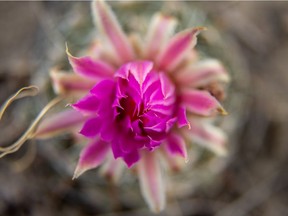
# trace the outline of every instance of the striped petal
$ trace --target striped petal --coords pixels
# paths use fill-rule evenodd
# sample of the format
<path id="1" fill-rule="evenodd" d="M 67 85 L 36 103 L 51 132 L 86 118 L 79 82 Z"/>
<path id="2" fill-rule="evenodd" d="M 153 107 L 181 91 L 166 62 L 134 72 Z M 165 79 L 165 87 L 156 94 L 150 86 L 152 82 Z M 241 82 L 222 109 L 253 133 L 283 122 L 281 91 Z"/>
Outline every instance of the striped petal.
<path id="1" fill-rule="evenodd" d="M 227 114 L 223 107 L 220 104 L 216 99 L 216 98 L 212 96 L 209 92 L 205 91 L 198 90 L 194 90 L 190 89 L 192 90 L 187 90 L 183 91 L 181 95 L 182 103 L 187 109 L 189 111 L 195 114 L 199 115 L 208 116 L 212 116 L 218 113 L 220 113 L 224 115 Z"/>
<path id="2" fill-rule="evenodd" d="M 100 171 L 102 175 L 106 177 L 106 178 L 114 183 L 116 183 L 118 182 L 120 178 L 123 173 L 124 165 L 121 159 L 115 159 L 112 154 L 108 156 L 108 160 L 101 166 L 101 171 Z"/>
<path id="3" fill-rule="evenodd" d="M 177 172 L 183 169 L 183 168 L 187 163 L 185 162 L 188 162 L 181 157 L 182 156 L 176 155 L 172 155 L 167 148 L 168 147 L 163 147 L 165 148 L 161 149 L 161 155 L 163 159 L 163 164 L 167 170 L 174 172 Z"/>
<path id="4" fill-rule="evenodd" d="M 102 0 L 98 0 L 93 2 L 93 13 L 96 25 L 102 31 L 104 38 L 107 38 L 111 45 L 114 49 L 120 62 L 126 62 L 131 60 L 134 59 L 134 52 L 128 39 L 121 28 L 114 14 L 108 5 Z"/>
<path id="5" fill-rule="evenodd" d="M 101 140 L 96 140 L 98 141 L 94 141 L 86 146 L 84 148 L 81 152 L 79 161 L 78 162 L 77 166 L 74 173 L 73 179 L 77 178 L 86 171 L 90 169 L 92 169 L 98 167 L 104 160 L 105 159 L 109 149 L 110 149 L 110 145 L 107 143 Z"/>
<path id="6" fill-rule="evenodd" d="M 173 97 L 175 93 L 175 87 L 168 78 L 168 77 L 163 74 L 164 73 L 159 73 L 159 75 L 161 86 L 161 91 L 164 97 L 164 99 L 172 98 L 170 99 L 174 100 L 170 102 L 174 102 L 175 99 Z"/>
<path id="7" fill-rule="evenodd" d="M 191 129 L 184 132 L 186 137 L 194 143 L 201 145 L 207 148 L 215 153 L 220 156 L 224 156 L 228 153 L 227 152 L 225 144 L 226 144 L 227 140 L 226 134 L 219 128 L 215 126 L 214 126 L 209 122 L 208 122 L 201 120 L 197 120 L 196 118 L 192 118 L 194 119 L 190 121 Z"/>
<path id="8" fill-rule="evenodd" d="M 146 38 L 145 55 L 146 59 L 154 59 L 157 55 L 159 52 L 167 42 L 174 31 L 175 28 L 177 23 L 175 19 L 172 17 L 166 16 L 162 14 L 158 13 L 152 17 L 152 18 L 148 31 Z"/>
<path id="9" fill-rule="evenodd" d="M 39 125 L 35 133 L 35 138 L 43 139 L 51 137 L 62 133 L 68 131 L 72 131 L 78 129 L 85 120 L 86 118 L 78 112 L 72 109 L 69 109 L 53 115 L 49 116 L 49 118 L 44 119 Z"/>
<path id="10" fill-rule="evenodd" d="M 63 72 L 57 69 L 54 69 L 50 71 L 50 78 L 51 76 L 54 91 L 58 94 L 68 95 L 75 94 L 81 94 L 85 93 L 91 89 L 95 84 L 95 81 L 84 78 L 76 74 L 72 73 Z"/>
<path id="11" fill-rule="evenodd" d="M 177 81 L 183 85 L 188 86 L 186 85 L 193 87 L 199 87 L 207 85 L 210 83 L 215 82 L 229 82 L 230 79 L 228 74 L 221 63 L 217 60 L 213 59 L 208 59 L 210 60 L 204 60 L 197 63 L 194 63 L 190 65 L 181 72 L 175 74 Z"/>
<path id="12" fill-rule="evenodd" d="M 75 57 L 70 54 L 67 49 L 68 58 L 74 72 L 79 75 L 90 79 L 98 80 L 102 78 L 105 78 L 112 77 L 114 73 L 114 68 L 108 64 L 103 61 L 98 60 L 94 60 L 90 57 L 86 56 L 82 57 Z"/>
<path id="13" fill-rule="evenodd" d="M 151 210 L 157 213 L 164 209 L 165 203 L 165 197 L 164 184 L 163 179 L 161 175 L 161 170 L 158 162 L 154 153 L 143 151 L 142 157 L 138 164 L 138 172 L 140 183 L 141 192 L 149 206 Z"/>
<path id="14" fill-rule="evenodd" d="M 166 70 L 170 71 L 176 68 L 181 62 L 189 51 L 191 51 L 196 44 L 197 40 L 197 36 L 200 32 L 200 31 L 205 29 L 201 27 L 200 27 L 196 28 L 183 31 L 177 34 L 169 40 L 168 44 L 162 49 L 157 60 L 158 65 L 160 69 Z"/>

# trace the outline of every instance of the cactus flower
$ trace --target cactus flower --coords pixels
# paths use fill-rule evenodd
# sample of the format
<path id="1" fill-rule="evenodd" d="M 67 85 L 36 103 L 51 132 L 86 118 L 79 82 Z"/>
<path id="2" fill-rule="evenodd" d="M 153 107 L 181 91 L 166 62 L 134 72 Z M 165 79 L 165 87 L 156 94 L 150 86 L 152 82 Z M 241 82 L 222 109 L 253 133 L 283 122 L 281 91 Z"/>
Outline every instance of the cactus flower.
<path id="1" fill-rule="evenodd" d="M 102 165 L 105 173 L 115 179 L 121 171 L 121 159 L 130 168 L 136 168 L 142 193 L 152 211 L 159 212 L 165 208 L 165 184 L 159 159 L 165 159 L 171 167 L 175 166 L 174 160 L 182 157 L 184 162 L 188 160 L 187 150 L 191 141 L 202 145 L 220 155 L 225 154 L 225 147 L 226 137 L 222 130 L 213 125 L 209 120 L 220 114 L 226 113 L 220 103 L 221 96 L 224 92 L 220 85 L 229 81 L 229 76 L 220 62 L 214 59 L 199 60 L 195 47 L 197 40 L 197 35 L 206 28 L 200 27 L 188 29 L 175 34 L 176 20 L 172 17 L 158 13 L 153 16 L 146 35 L 129 36 L 125 34 L 110 7 L 104 1 L 100 0 L 92 3 L 94 21 L 101 34 L 97 40 L 84 57 L 75 57 L 67 51 L 68 59 L 75 73 L 64 73 L 53 69 L 51 73 L 54 88 L 57 93 L 65 95 L 71 94 L 80 96 L 77 102 L 71 105 L 73 109 L 60 113 L 53 117 L 42 122 L 33 136 L 39 138 L 45 138 L 64 130 L 78 130 L 88 142 L 81 152 L 74 176 L 75 179 L 88 170 Z"/>
<path id="2" fill-rule="evenodd" d="M 86 95 L 72 105 L 75 110 L 83 114 L 86 118 L 80 133 L 91 141 L 82 151 L 75 173 L 74 179 L 87 170 L 98 167 L 111 152 L 115 160 L 119 158 L 123 159 L 128 168 L 135 166 L 137 170 L 143 195 L 152 210 L 157 212 L 163 210 L 165 203 L 165 193 L 164 184 L 158 159 L 156 155 L 160 151 L 169 157 L 180 156 L 187 161 L 186 141 L 191 139 L 199 142 L 220 154 L 224 153 L 225 136 L 220 129 L 201 121 L 201 117 L 212 117 L 218 114 L 226 114 L 224 110 L 215 96 L 208 91 L 200 88 L 212 83 L 230 80 L 221 64 L 215 60 L 207 60 L 196 62 L 194 46 L 196 45 L 197 35 L 205 28 L 199 27 L 185 30 L 172 36 L 171 35 L 176 26 L 175 18 L 157 14 L 153 17 L 146 38 L 136 44 L 137 51 L 131 39 L 124 33 L 115 16 L 107 4 L 102 1 L 96 1 L 92 4 L 94 17 L 97 27 L 101 30 L 103 41 L 103 46 L 95 47 L 97 55 L 74 57 L 68 52 L 69 60 L 76 74 L 90 81 L 94 80 L 95 84 Z"/>

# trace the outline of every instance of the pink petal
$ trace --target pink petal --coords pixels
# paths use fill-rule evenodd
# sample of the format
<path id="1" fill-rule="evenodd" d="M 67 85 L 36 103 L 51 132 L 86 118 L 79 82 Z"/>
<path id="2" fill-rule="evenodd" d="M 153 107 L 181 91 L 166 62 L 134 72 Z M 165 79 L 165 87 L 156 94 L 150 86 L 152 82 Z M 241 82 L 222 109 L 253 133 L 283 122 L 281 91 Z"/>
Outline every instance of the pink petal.
<path id="1" fill-rule="evenodd" d="M 118 65 L 119 63 L 117 59 L 116 60 L 115 52 L 110 45 L 111 44 L 106 42 L 108 41 L 102 40 L 100 39 L 102 38 L 98 38 L 93 41 L 92 41 L 90 45 L 88 45 L 88 49 L 86 52 L 88 56 L 93 56 L 93 59 L 100 59 L 111 65 Z"/>
<path id="2" fill-rule="evenodd" d="M 76 74 L 72 73 L 62 72 L 57 69 L 53 69 L 50 73 L 51 79 L 52 77 L 52 82 L 54 90 L 57 94 L 83 94 L 84 91 L 85 93 L 95 85 L 95 81 L 84 78 Z"/>
<path id="3" fill-rule="evenodd" d="M 72 109 L 68 109 L 59 113 L 49 116 L 49 118 L 45 118 L 39 125 L 35 133 L 35 138 L 45 139 L 56 135 L 56 134 L 60 134 L 65 132 L 67 131 L 71 131 L 75 130 L 85 121 L 86 117 L 84 117 L 78 112 Z"/>
<path id="4" fill-rule="evenodd" d="M 162 50 L 157 60 L 159 68 L 161 69 L 170 71 L 176 68 L 181 62 L 185 56 L 196 44 L 197 39 L 196 36 L 205 28 L 199 27 L 197 28 L 191 29 L 184 31 L 183 31 L 172 37 L 168 43 Z"/>
<path id="5" fill-rule="evenodd" d="M 113 80 L 109 80 L 108 79 L 101 81 L 94 86 L 90 91 L 90 93 L 96 96 L 97 98 L 102 99 L 109 99 L 106 97 L 110 97 L 114 94 L 115 88 L 115 82 Z"/>
<path id="6" fill-rule="evenodd" d="M 137 150 L 137 144 L 133 138 L 134 137 L 127 135 L 126 137 L 125 135 L 122 137 L 118 139 L 121 139 L 120 146 L 122 152 L 125 153 L 129 153 L 134 151 Z"/>
<path id="7" fill-rule="evenodd" d="M 119 144 L 119 140 L 117 139 L 112 140 L 111 138 L 111 147 L 114 158 L 116 159 L 123 156 L 123 153 L 121 149 Z"/>
<path id="8" fill-rule="evenodd" d="M 100 131 L 102 122 L 101 121 L 100 119 L 96 117 L 97 118 L 92 118 L 86 121 L 81 130 L 80 133 L 86 137 L 91 138 L 93 138 L 97 136 Z"/>
<path id="9" fill-rule="evenodd" d="M 122 63 L 134 59 L 134 52 L 127 38 L 117 20 L 117 19 L 114 14 L 110 8 L 105 2 L 101 0 L 98 0 L 93 2 L 93 14 L 97 25 L 101 30 L 105 38 L 107 38 L 118 55 L 117 56 Z"/>
<path id="10" fill-rule="evenodd" d="M 90 57 L 86 56 L 78 58 L 71 55 L 67 49 L 68 58 L 70 63 L 73 68 L 74 72 L 79 75 L 90 79 L 99 80 L 99 78 L 103 78 L 112 77 L 114 73 L 114 68 L 108 64 L 103 61 L 98 60 L 94 60 Z"/>
<path id="11" fill-rule="evenodd" d="M 186 144 L 182 136 L 179 135 L 175 133 L 171 133 L 167 138 L 167 142 L 166 145 L 168 152 L 173 155 L 178 154 L 182 156 L 185 160 L 186 162 L 187 160 L 187 153 Z"/>
<path id="12" fill-rule="evenodd" d="M 101 123 L 103 123 L 100 131 L 101 137 L 103 140 L 108 141 L 112 141 L 115 136 L 117 136 L 117 131 L 118 133 L 117 127 L 115 127 L 115 125 L 113 121 L 104 121 Z M 112 143 L 112 148 L 114 147 Z M 116 155 L 115 158 L 117 158 Z M 112 113 L 111 115 L 113 115 Z"/>
<path id="13" fill-rule="evenodd" d="M 168 78 L 167 76 L 162 73 L 159 73 L 159 75 L 161 86 L 161 90 L 164 97 L 164 99 L 166 99 L 170 97 L 173 97 L 175 93 L 175 87 Z M 173 100 L 172 102 L 174 102 Z"/>
<path id="14" fill-rule="evenodd" d="M 100 102 L 98 98 L 95 96 L 91 94 L 89 94 L 82 98 L 74 104 L 73 103 L 72 107 L 79 111 L 86 113 L 86 112 L 89 113 L 93 114 L 97 113 L 97 112 L 99 105 Z"/>
<path id="15" fill-rule="evenodd" d="M 200 61 L 200 62 L 192 64 L 181 72 L 175 74 L 176 76 L 177 81 L 183 85 L 188 85 L 192 87 L 199 87 L 207 85 L 210 83 L 215 82 L 229 82 L 230 79 L 228 74 L 221 63 L 218 61 L 213 59 L 209 59 L 209 60 Z"/>
<path id="16" fill-rule="evenodd" d="M 200 90 L 194 90 L 190 89 L 192 90 L 184 90 L 182 94 L 181 95 L 182 103 L 187 109 L 189 111 L 195 114 L 206 116 L 211 116 L 217 114 L 218 112 L 224 115 L 226 114 L 226 112 L 220 104 L 209 92 Z"/>
<path id="17" fill-rule="evenodd" d="M 188 126 L 190 129 L 190 124 L 188 120 L 187 121 L 186 108 L 182 107 L 180 107 L 179 106 L 177 115 L 178 123 L 178 127 L 180 128 L 186 126 Z"/>
<path id="18" fill-rule="evenodd" d="M 151 126 L 145 126 L 144 129 L 148 132 L 158 132 L 162 133 L 161 132 L 166 130 L 166 122 L 164 122 L 160 121 L 160 122 L 155 124 Z"/>
<path id="19" fill-rule="evenodd" d="M 93 141 L 93 142 L 84 147 L 80 154 L 80 158 L 74 173 L 73 179 L 77 178 L 86 171 L 90 169 L 92 169 L 98 167 L 103 161 L 105 159 L 109 149 L 110 149 L 110 145 L 107 143 L 101 140 L 96 140 L 98 141 Z"/>
<path id="20" fill-rule="evenodd" d="M 142 194 L 143 195 L 145 200 L 148 204 L 151 210 L 157 213 L 163 210 L 165 205 L 165 197 L 164 184 L 163 179 L 161 175 L 161 171 L 160 166 L 156 158 L 156 157 L 155 153 L 150 152 L 146 151 L 143 151 L 142 157 L 138 164 L 138 174 L 140 182 L 140 186 Z"/>
<path id="21" fill-rule="evenodd" d="M 115 75 L 116 77 L 120 77 L 124 79 L 129 79 L 129 74 L 132 74 L 135 78 L 139 85 L 142 86 L 143 82 L 145 81 L 148 74 L 152 69 L 153 67 L 153 63 L 149 61 L 133 61 L 135 62 L 131 62 L 124 65 L 117 71 Z"/>
<path id="22" fill-rule="evenodd" d="M 225 133 L 219 128 L 215 126 L 214 126 L 209 122 L 208 122 L 194 118 L 190 121 L 191 128 L 190 130 L 186 130 L 185 132 L 185 136 L 193 142 L 197 144 L 201 145 L 209 149 L 215 153 L 221 156 L 223 156 L 227 154 L 226 146 L 225 145 L 227 141 L 227 138 Z"/>
<path id="23" fill-rule="evenodd" d="M 124 160 L 128 167 L 129 168 L 133 167 L 131 166 L 133 165 L 137 162 L 139 161 L 140 157 L 139 152 L 138 154 L 138 150 L 131 152 L 127 154 L 126 153 L 124 157 L 123 155 L 123 160 Z"/>
<path id="24" fill-rule="evenodd" d="M 173 118 L 172 118 L 166 122 L 166 132 L 167 134 L 174 125 L 177 121 L 177 118 L 175 117 Z"/>
<path id="25" fill-rule="evenodd" d="M 88 56 L 92 56 L 96 59 L 101 59 L 102 52 L 105 50 L 103 46 L 103 42 L 102 44 L 101 41 L 97 38 L 98 39 L 93 39 L 88 46 L 86 52 Z"/>
<path id="26" fill-rule="evenodd" d="M 172 17 L 166 16 L 162 14 L 158 13 L 153 16 L 149 27 L 147 36 L 146 36 L 145 57 L 148 59 L 155 59 L 159 52 L 167 42 L 174 31 L 174 30 L 176 26 L 176 20 Z"/>

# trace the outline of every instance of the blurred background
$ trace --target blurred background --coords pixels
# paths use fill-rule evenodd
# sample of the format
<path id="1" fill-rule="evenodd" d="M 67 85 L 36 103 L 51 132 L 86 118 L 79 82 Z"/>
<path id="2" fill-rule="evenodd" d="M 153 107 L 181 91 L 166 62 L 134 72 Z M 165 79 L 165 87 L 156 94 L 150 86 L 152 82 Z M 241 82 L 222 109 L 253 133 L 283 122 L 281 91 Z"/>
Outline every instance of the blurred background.
<path id="1" fill-rule="evenodd" d="M 207 216 L 288 216 L 288 156 L 288 17 L 288 2 L 168 2 L 110 2 L 126 31 L 138 31 L 144 34 L 152 14 L 159 10 L 177 17 L 179 21 L 178 30 L 193 26 L 207 26 L 208 30 L 200 36 L 197 48 L 204 55 L 222 60 L 232 77 L 232 82 L 228 87 L 228 96 L 224 105 L 230 115 L 221 119 L 220 123 L 229 136 L 229 155 L 225 158 L 214 158 L 205 151 L 200 151 L 198 158 L 188 164 L 181 173 L 169 173 L 167 207 L 160 215 Z M 67 66 L 67 59 L 65 55 L 65 43 L 67 41 L 72 52 L 76 53 L 86 46 L 98 34 L 92 23 L 89 2 L 7 2 L 0 2 L 0 104 L 19 89 L 32 83 L 41 89 L 40 95 L 15 102 L 8 110 L 0 124 L 0 140 L 1 146 L 9 145 L 19 137 L 49 100 L 54 97 L 49 78 L 49 69 L 57 64 Z M 97 170 L 90 171 L 75 181 L 70 180 L 81 148 L 71 142 L 72 136 L 66 135 L 45 141 L 27 142 L 19 151 L 0 160 L 0 215 L 7 216 L 38 215 L 45 216 L 110 215 L 153 215 L 148 209 L 139 191 L 137 180 L 133 174 L 126 172 L 116 187 L 112 185 L 99 175 Z"/>

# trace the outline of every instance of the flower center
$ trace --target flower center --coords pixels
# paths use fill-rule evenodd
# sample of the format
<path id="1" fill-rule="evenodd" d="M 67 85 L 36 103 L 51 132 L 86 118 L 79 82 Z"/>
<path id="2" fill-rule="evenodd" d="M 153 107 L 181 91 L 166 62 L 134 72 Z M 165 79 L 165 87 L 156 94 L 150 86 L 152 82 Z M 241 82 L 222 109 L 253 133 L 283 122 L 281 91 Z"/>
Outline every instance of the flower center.
<path id="1" fill-rule="evenodd" d="M 136 137 L 140 138 L 141 137 L 149 138 L 153 146 L 155 145 L 159 145 L 161 141 L 161 137 L 169 131 L 173 125 L 175 109 L 175 103 L 176 99 L 175 92 L 175 88 L 173 84 L 163 72 L 154 71 L 152 62 L 132 62 L 125 65 L 118 70 L 115 76 L 117 79 L 116 95 L 114 105 L 115 121 L 120 125 L 122 129 L 134 134 L 134 138 Z"/>
<path id="2" fill-rule="evenodd" d="M 166 74 L 163 72 L 155 70 L 152 62 L 144 61 L 137 61 L 128 63 L 119 68 L 112 79 L 111 78 L 103 80 L 93 87 L 87 96 L 74 105 L 76 109 L 80 108 L 88 112 L 97 111 L 97 115 L 94 115 L 86 121 L 81 131 L 84 136 L 93 138 L 99 135 L 103 141 L 111 143 L 111 147 L 115 158 L 122 157 L 129 167 L 139 159 L 139 149 L 145 149 L 152 150 L 161 144 L 167 137 L 171 129 L 177 121 L 178 106 L 176 102 L 176 98 L 175 87 Z"/>

